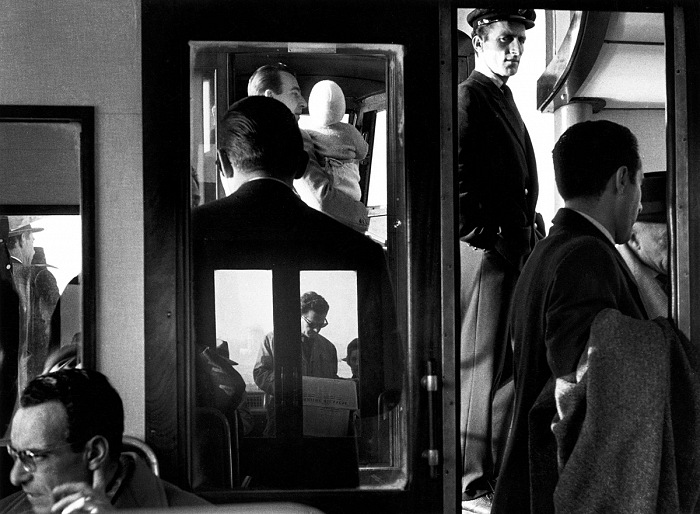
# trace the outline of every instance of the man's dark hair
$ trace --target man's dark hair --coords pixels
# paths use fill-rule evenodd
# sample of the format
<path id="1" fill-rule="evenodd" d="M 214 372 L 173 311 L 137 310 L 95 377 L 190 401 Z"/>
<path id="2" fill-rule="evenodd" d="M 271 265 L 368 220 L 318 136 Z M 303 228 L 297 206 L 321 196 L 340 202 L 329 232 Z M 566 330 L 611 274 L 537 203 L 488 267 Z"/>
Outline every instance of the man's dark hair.
<path id="1" fill-rule="evenodd" d="M 124 428 L 124 416 L 122 400 L 105 376 L 97 371 L 77 369 L 65 369 L 39 376 L 30 381 L 21 395 L 20 404 L 22 408 L 39 405 L 53 401 L 59 401 L 66 409 L 68 422 L 68 432 L 67 441 L 75 452 L 80 452 L 92 437 L 103 436 L 108 441 L 110 459 L 117 460 L 121 452 L 122 439 Z"/>
<path id="2" fill-rule="evenodd" d="M 294 72 L 282 63 L 262 65 L 252 74 L 249 80 L 247 90 L 249 96 L 263 95 L 266 90 L 270 89 L 276 94 L 280 94 L 282 86 L 280 76 L 281 72 L 285 72 L 294 76 Z"/>
<path id="3" fill-rule="evenodd" d="M 559 139 L 553 149 L 553 157 L 556 183 L 560 194 L 566 200 L 585 197 L 599 197 L 604 190 L 611 176 L 622 166 L 626 166 L 632 179 L 635 183 L 641 167 L 637 139 L 629 129 L 621 125 L 605 120 L 582 122 L 569 127 Z"/>
<path id="4" fill-rule="evenodd" d="M 303 314 L 312 310 L 325 317 L 329 310 L 329 303 L 320 295 L 313 291 L 308 291 L 310 292 L 303 293 L 300 300 L 301 306 L 301 313 Z"/>
<path id="5" fill-rule="evenodd" d="M 238 101 L 231 106 L 219 126 L 220 149 L 224 151 L 233 166 L 241 171 L 261 169 L 266 171 L 270 176 L 284 180 L 295 175 L 298 170 L 300 155 L 303 151 L 303 143 L 296 119 L 289 109 L 282 103 L 275 99 L 262 96 L 251 96 Z"/>

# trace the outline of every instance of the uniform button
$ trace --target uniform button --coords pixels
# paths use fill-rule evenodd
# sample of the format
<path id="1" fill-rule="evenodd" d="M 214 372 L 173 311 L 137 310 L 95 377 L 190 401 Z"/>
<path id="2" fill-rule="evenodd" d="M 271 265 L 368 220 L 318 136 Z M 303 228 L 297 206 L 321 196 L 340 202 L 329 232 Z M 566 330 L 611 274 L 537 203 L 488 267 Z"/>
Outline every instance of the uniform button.
<path id="1" fill-rule="evenodd" d="M 524 191 L 525 195 L 527 196 L 529 193 L 528 189 L 526 188 Z"/>
<path id="2" fill-rule="evenodd" d="M 7 264 L 6 267 L 6 269 L 9 269 L 7 270 L 11 269 L 11 265 L 9 264 Z"/>

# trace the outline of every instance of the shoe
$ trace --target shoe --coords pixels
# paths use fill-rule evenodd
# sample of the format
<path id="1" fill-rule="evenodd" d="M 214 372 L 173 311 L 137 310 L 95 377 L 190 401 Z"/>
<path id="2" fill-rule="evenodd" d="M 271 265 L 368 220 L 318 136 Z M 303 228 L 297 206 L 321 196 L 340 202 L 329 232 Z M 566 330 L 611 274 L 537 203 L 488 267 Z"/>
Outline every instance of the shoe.
<path id="1" fill-rule="evenodd" d="M 479 497 L 472 500 L 468 500 L 462 501 L 462 513 L 481 514 L 488 514 L 491 512 L 491 508 L 493 499 L 493 493 L 489 493 Z"/>

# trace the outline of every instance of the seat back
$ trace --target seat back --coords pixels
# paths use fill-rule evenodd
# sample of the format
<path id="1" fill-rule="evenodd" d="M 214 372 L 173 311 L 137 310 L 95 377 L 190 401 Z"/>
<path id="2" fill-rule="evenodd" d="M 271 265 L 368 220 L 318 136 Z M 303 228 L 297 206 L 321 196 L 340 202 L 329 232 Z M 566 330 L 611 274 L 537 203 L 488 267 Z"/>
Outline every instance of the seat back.
<path id="1" fill-rule="evenodd" d="M 124 435 L 122 439 L 122 452 L 133 452 L 146 461 L 155 476 L 159 476 L 159 466 L 157 458 L 153 450 L 142 440 L 134 436 Z"/>
<path id="2" fill-rule="evenodd" d="M 193 486 L 195 489 L 222 488 L 232 489 L 239 484 L 238 429 L 237 418 L 232 416 L 230 424 L 228 418 L 218 409 L 206 407 L 199 407 L 196 411 L 196 436 L 195 445 Z"/>

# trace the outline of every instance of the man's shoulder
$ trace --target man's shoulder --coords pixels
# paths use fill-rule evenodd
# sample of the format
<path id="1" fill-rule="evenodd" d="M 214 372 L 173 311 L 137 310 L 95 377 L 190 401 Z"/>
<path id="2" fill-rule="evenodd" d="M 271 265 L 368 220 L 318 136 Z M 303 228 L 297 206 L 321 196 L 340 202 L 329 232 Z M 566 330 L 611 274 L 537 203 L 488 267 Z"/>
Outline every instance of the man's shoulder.
<path id="1" fill-rule="evenodd" d="M 26 495 L 23 491 L 18 491 L 0 500 L 0 513 L 5 514 L 21 514 L 26 513 L 28 514 L 32 512 L 32 507 Z"/>
<path id="2" fill-rule="evenodd" d="M 458 91 L 461 93 L 470 94 L 468 93 L 486 94 L 492 91 L 496 87 L 490 79 L 479 72 L 473 71 L 465 80 L 458 85 Z"/>
<path id="3" fill-rule="evenodd" d="M 166 481 L 159 479 L 163 487 L 167 499 L 167 503 L 169 507 L 209 505 L 209 502 L 194 494 L 183 490 L 176 486 Z"/>

